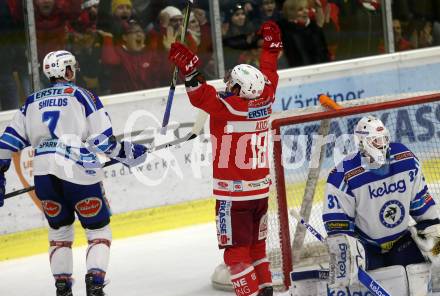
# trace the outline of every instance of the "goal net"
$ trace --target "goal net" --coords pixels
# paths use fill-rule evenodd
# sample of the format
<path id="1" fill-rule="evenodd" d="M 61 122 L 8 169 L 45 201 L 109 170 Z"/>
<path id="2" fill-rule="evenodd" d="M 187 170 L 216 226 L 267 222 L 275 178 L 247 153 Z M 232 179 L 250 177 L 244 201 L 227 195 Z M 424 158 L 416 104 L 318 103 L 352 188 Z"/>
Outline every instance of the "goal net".
<path id="1" fill-rule="evenodd" d="M 318 106 L 287 111 L 273 114 L 271 127 L 274 133 L 270 148 L 272 157 L 271 172 L 273 183 L 269 201 L 267 251 L 271 266 L 273 281 L 276 288 L 285 289 L 290 285 L 290 270 L 305 266 L 319 266 L 328 262 L 328 255 L 325 247 L 312 236 L 288 212 L 293 209 L 322 234 L 326 234 L 322 221 L 322 206 L 326 180 L 330 170 L 348 154 L 357 150 L 354 144 L 353 131 L 357 123 L 363 116 L 371 114 L 381 119 L 390 131 L 391 141 L 403 143 L 414 152 L 422 164 L 422 169 L 432 195 L 438 202 L 440 194 L 440 91 L 427 92 L 410 93 L 353 100 L 341 103 L 343 108 L 339 110 L 331 110 Z M 232 290 L 229 278 L 229 273 L 224 265 L 218 265 L 211 278 L 214 288 Z"/>
<path id="2" fill-rule="evenodd" d="M 288 213 L 293 208 L 307 221 L 322 234 L 326 234 L 321 218 L 326 178 L 330 170 L 348 154 L 354 152 L 357 148 L 354 143 L 353 130 L 360 118 L 368 114 L 374 115 L 381 119 L 390 131 L 392 142 L 401 142 L 414 152 L 421 162 L 423 171 L 431 193 L 435 199 L 440 193 L 440 92 L 425 92 L 361 99 L 340 103 L 344 107 L 339 110 L 329 110 L 319 106 L 283 112 L 273 115 L 272 128 L 274 132 L 273 147 L 272 179 L 274 182 L 273 191 L 270 198 L 269 221 L 269 235 L 267 243 L 268 254 L 275 284 L 286 287 L 290 284 L 289 274 L 291 270 L 302 266 L 317 265 L 327 262 L 328 257 L 325 247 L 312 236 Z"/>

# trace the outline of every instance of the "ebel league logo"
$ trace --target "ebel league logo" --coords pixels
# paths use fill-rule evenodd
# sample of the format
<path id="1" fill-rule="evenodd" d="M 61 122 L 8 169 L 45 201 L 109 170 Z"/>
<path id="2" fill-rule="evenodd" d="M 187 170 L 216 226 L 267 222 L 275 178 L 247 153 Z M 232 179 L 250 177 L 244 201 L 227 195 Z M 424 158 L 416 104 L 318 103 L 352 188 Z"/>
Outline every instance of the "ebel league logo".
<path id="1" fill-rule="evenodd" d="M 376 198 L 396 192 L 402 193 L 406 191 L 406 184 L 404 179 L 403 179 L 393 183 L 388 183 L 384 181 L 379 187 L 375 188 L 369 185 L 368 188 L 370 196 L 370 199 Z"/>

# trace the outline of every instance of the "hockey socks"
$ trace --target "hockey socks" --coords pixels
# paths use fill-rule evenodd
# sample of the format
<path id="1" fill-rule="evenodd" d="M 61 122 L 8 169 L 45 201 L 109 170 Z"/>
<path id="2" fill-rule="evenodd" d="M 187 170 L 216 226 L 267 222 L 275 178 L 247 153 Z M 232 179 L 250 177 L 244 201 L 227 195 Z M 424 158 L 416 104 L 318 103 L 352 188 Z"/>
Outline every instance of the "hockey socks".
<path id="1" fill-rule="evenodd" d="M 251 263 L 251 260 L 249 251 L 249 247 L 233 247 L 225 249 L 224 258 L 225 263 L 229 268 L 231 276 L 231 281 L 234 289 L 237 296 L 257 296 L 259 291 L 259 285 L 257 275 L 254 268 Z"/>
<path id="2" fill-rule="evenodd" d="M 231 282 L 237 296 L 257 296 L 259 292 L 258 282 L 256 274 L 253 265 L 247 265 L 249 266 L 241 264 L 230 267 L 231 273 Z"/>
<path id="3" fill-rule="evenodd" d="M 253 265 L 256 272 L 259 284 L 259 288 L 262 289 L 266 287 L 272 287 L 272 277 L 271 275 L 269 261 L 266 256 L 266 246 L 264 240 L 251 246 L 250 251 L 250 256 L 253 261 L 252 265 Z"/>

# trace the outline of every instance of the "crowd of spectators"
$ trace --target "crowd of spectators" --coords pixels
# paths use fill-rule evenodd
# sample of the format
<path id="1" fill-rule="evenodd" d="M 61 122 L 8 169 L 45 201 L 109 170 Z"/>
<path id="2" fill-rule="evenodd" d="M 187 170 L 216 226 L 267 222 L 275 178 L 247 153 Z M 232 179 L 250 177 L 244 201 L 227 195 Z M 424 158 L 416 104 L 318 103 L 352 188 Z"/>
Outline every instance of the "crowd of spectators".
<path id="1" fill-rule="evenodd" d="M 38 59 L 40 63 L 47 52 L 60 49 L 70 50 L 76 55 L 81 67 L 77 83 L 102 95 L 141 90 L 169 85 L 172 69 L 167 60 L 168 51 L 172 42 L 179 38 L 184 17 L 185 0 L 34 0 L 34 5 Z M 223 45 L 225 69 L 230 69 L 239 62 L 258 66 L 261 42 L 257 31 L 264 21 L 273 20 L 280 25 L 285 50 L 280 56 L 280 68 L 296 67 L 385 53 L 381 0 L 225 0 L 220 2 L 222 39 Z M 0 61 L 3 67 L 0 71 L 0 110 L 17 108 L 26 94 L 31 90 L 28 69 L 29 52 L 26 39 L 23 0 L 0 0 Z M 421 48 L 440 44 L 440 0 L 400 0 L 392 2 L 394 41 L 394 49 L 398 51 Z M 196 0 L 192 9 L 185 41 L 190 48 L 201 57 L 201 68 L 208 80 L 217 78 L 210 14 L 209 0 Z M 41 83 L 44 87 L 48 83 L 41 78 Z"/>

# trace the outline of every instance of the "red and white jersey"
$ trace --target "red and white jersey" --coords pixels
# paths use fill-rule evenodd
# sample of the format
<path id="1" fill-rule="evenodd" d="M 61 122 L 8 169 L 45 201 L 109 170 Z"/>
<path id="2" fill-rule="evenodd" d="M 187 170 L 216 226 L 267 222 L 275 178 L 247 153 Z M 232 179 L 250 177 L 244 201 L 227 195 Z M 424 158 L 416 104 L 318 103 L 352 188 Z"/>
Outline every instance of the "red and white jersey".
<path id="1" fill-rule="evenodd" d="M 213 194 L 219 200 L 254 200 L 268 197 L 270 182 L 268 152 L 269 118 L 272 111 L 271 106 L 275 98 L 275 93 L 278 82 L 277 65 L 277 54 L 265 51 L 264 50 L 260 58 L 261 71 L 267 78 L 264 90 L 260 98 L 252 100 L 242 98 L 229 93 L 218 93 L 213 86 L 204 83 L 195 88 L 187 88 L 188 95 L 192 104 L 210 114 L 210 126 L 213 157 Z"/>

